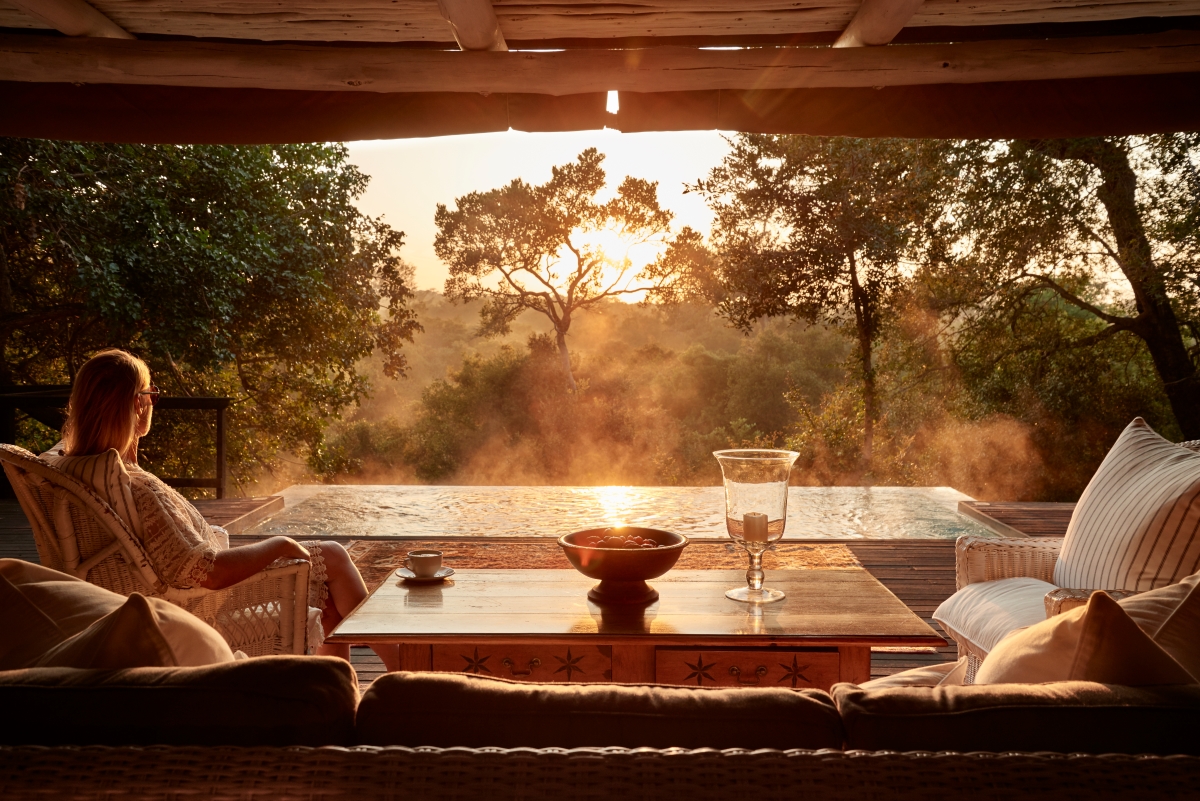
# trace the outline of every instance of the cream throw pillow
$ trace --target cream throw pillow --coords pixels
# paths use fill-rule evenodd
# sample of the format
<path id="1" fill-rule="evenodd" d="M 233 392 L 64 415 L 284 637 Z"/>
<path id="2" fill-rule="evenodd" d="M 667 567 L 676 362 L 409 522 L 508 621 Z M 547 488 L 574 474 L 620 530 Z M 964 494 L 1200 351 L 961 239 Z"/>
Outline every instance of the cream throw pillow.
<path id="1" fill-rule="evenodd" d="M 40 666 L 112 669 L 149 666 L 191 667 L 233 661 L 235 655 L 217 631 L 187 611 L 164 600 L 135 594 L 128 598 L 54 570 L 13 559 L 0 559 L 0 644 L 0 670 Z"/>
<path id="2" fill-rule="evenodd" d="M 1102 592 L 1094 592 L 1087 605 L 1018 631 L 1001 641 L 985 660 L 975 679 L 975 684 L 1030 683 L 1077 680 L 1132 686 L 1195 683 L 1200 674 L 1200 593 L 1194 576 L 1189 582 L 1146 594 L 1158 595 L 1133 610 Z"/>
<path id="3" fill-rule="evenodd" d="M 1069 525 L 1054 572 L 1054 585 L 1068 588 L 1145 591 L 1172 584 L 1200 570 L 1200 455 L 1161 438 L 1140 418 L 1135 418 L 1118 438 L 1080 498 Z"/>
<path id="4" fill-rule="evenodd" d="M 93 489 L 112 509 L 140 540 L 143 536 L 142 525 L 133 500 L 129 475 L 122 459 L 116 450 L 112 449 L 100 454 L 85 456 L 64 456 L 61 443 L 40 455 L 41 459 Z"/>

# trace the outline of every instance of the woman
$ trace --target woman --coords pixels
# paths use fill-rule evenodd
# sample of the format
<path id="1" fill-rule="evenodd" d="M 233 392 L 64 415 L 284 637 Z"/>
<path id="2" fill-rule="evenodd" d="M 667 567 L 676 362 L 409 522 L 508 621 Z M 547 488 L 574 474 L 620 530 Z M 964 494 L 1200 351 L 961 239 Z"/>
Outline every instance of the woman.
<path id="1" fill-rule="evenodd" d="M 139 536 L 155 569 L 171 586 L 222 589 L 248 578 L 278 560 L 302 558 L 311 562 L 308 606 L 320 609 L 322 629 L 327 633 L 368 595 L 367 586 L 343 547 L 335 542 L 299 542 L 278 535 L 256 543 L 230 548 L 226 531 L 210 525 L 184 497 L 138 465 L 138 440 L 149 432 L 159 390 L 151 384 L 149 368 L 143 361 L 125 351 L 113 349 L 98 353 L 80 368 L 73 383 L 61 445 L 51 450 L 68 457 L 94 455 L 114 448 L 125 463 L 139 520 L 132 527 Z M 389 670 L 398 670 L 398 647 L 379 646 L 375 649 Z M 349 658 L 349 646 L 321 644 L 318 653 Z"/>

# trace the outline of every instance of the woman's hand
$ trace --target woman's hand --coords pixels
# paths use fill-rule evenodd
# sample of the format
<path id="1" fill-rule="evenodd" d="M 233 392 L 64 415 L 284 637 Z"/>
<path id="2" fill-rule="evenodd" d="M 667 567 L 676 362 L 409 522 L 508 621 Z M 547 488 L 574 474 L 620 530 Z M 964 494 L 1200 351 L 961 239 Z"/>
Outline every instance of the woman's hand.
<path id="1" fill-rule="evenodd" d="M 276 536 L 260 542 L 232 548 L 219 552 L 216 556 L 213 567 L 202 587 L 214 590 L 231 586 L 252 576 L 278 559 L 307 559 L 310 555 L 301 545 L 288 537 Z"/>

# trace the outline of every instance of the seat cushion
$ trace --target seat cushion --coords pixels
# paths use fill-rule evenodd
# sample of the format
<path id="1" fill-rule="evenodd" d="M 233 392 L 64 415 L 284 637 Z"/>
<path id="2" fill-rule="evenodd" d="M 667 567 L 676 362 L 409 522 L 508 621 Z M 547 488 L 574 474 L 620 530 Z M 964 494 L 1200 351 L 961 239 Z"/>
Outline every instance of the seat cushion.
<path id="1" fill-rule="evenodd" d="M 455 673 L 390 673 L 376 680 L 365 694 L 358 710 L 357 733 L 359 744 L 452 747 L 584 747 L 595 746 L 713 748 L 841 748 L 843 738 L 839 717 L 827 692 L 776 688 L 708 688 L 602 684 L 585 685 L 533 684 Z"/>
<path id="2" fill-rule="evenodd" d="M 358 697 L 356 674 L 346 661 L 331 657 L 274 656 L 196 668 L 140 668 L 114 671 L 44 668 L 0 672 L 0 709 L 4 709 L 4 725 L 0 727 L 0 745 L 345 745 L 353 742 L 354 711 Z"/>
<path id="3" fill-rule="evenodd" d="M 1200 754 L 1200 686 L 1137 688 L 1074 681 L 1045 684 L 974 685 L 869 690 L 850 684 L 837 684 L 830 691 L 842 716 L 849 749 L 916 751 L 998 752 L 1013 751 L 1107 754 Z"/>
<path id="4" fill-rule="evenodd" d="M 108 669 L 142 667 L 197 666 L 232 661 L 235 655 L 217 631 L 192 614 L 164 600 L 135 594 L 129 598 L 48 568 L 13 559 L 0 559 L 0 606 L 6 613 L 0 616 L 0 670 L 41 666 Z"/>
<path id="5" fill-rule="evenodd" d="M 1181 448 L 1157 435 L 1141 418 L 1136 418 L 1121 434 L 1083 492 L 1071 518 L 1054 571 L 1054 584 L 1067 588 L 1144 591 L 1172 584 L 1200 570 L 1200 454 Z"/>
<path id="6" fill-rule="evenodd" d="M 1185 584 L 1173 585 L 1117 602 L 1102 592 L 1093 593 L 1088 604 L 1011 634 L 999 643 L 987 657 L 975 678 L 977 684 L 1030 683 L 1070 680 L 1086 680 L 1134 686 L 1195 683 L 1200 674 L 1200 590 L 1196 590 L 1196 577 L 1190 577 Z M 1127 605 L 1136 599 L 1137 618 L 1131 613 Z"/>
<path id="7" fill-rule="evenodd" d="M 1055 588 L 1052 584 L 1036 579 L 1022 577 L 970 584 L 957 592 L 941 604 L 932 616 L 956 641 L 966 640 L 980 655 L 985 655 L 993 649 L 997 643 L 1011 632 L 1045 620 L 1044 595 Z"/>

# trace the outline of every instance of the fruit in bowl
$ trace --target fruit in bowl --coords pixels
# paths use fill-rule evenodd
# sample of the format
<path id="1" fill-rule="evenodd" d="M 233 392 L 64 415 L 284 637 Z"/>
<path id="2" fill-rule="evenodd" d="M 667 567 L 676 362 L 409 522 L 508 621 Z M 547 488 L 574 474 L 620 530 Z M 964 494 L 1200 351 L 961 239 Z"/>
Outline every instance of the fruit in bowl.
<path id="1" fill-rule="evenodd" d="M 672 568 L 689 541 L 685 536 L 673 532 L 629 526 L 583 530 L 564 535 L 557 540 L 572 566 L 586 576 L 601 581 L 588 592 L 589 599 L 601 604 L 648 604 L 658 599 L 658 592 L 645 581 L 661 576 Z"/>

